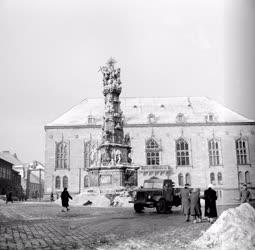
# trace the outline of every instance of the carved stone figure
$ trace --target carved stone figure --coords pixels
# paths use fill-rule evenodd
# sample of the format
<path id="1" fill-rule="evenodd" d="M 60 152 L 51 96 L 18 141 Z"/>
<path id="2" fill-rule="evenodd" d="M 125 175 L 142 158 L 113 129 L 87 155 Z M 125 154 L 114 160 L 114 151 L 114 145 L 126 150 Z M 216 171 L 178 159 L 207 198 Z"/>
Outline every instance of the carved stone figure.
<path id="1" fill-rule="evenodd" d="M 130 145 L 130 135 L 127 133 L 125 136 L 124 140 L 125 144 Z"/>
<path id="2" fill-rule="evenodd" d="M 120 164 L 122 154 L 120 150 L 118 148 L 115 153 L 115 162 L 118 164 Z"/>

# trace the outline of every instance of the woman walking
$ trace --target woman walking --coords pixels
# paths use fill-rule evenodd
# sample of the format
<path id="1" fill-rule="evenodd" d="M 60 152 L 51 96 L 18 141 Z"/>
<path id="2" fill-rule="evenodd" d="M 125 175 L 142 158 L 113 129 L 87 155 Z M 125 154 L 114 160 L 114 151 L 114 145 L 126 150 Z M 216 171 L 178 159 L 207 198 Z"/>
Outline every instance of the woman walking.
<path id="1" fill-rule="evenodd" d="M 69 198 L 72 199 L 72 198 L 68 192 L 66 187 L 65 187 L 63 192 L 61 193 L 62 207 L 66 208 L 66 212 L 67 211 L 71 210 L 69 208 Z M 62 212 L 65 212 L 64 208 L 63 210 L 62 208 Z"/>

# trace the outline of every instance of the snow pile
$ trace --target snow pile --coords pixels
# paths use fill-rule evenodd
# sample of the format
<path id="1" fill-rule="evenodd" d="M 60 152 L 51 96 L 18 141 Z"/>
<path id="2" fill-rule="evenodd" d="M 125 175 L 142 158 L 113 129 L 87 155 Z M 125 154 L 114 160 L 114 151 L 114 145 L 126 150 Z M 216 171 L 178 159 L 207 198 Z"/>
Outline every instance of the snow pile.
<path id="1" fill-rule="evenodd" d="M 97 193 L 91 193 L 86 192 L 73 196 L 73 200 L 69 200 L 69 205 L 74 206 L 80 206 L 90 202 L 92 203 L 88 206 L 97 207 L 109 207 L 110 205 L 110 201 L 105 195 Z M 61 198 L 57 200 L 54 202 L 60 205 L 61 205 Z"/>
<path id="2" fill-rule="evenodd" d="M 113 199 L 112 206 L 119 207 L 133 207 L 133 203 L 128 202 L 131 201 L 133 201 L 133 198 L 127 194 L 123 194 L 125 195 L 121 195 L 117 196 Z"/>
<path id="3" fill-rule="evenodd" d="M 237 249 L 248 250 L 255 249 L 255 210 L 252 206 L 245 202 L 236 208 L 231 208 L 223 212 L 221 215 L 211 227 L 197 240 L 192 243 L 196 248 L 205 249 L 221 249 L 228 250 Z"/>
<path id="4" fill-rule="evenodd" d="M 80 205 L 95 207 L 108 207 L 112 206 L 117 207 L 132 207 L 133 205 L 134 204 L 128 202 L 132 200 L 132 198 L 129 194 L 128 190 L 123 187 L 118 187 L 110 188 L 102 190 L 97 187 L 92 187 L 94 188 L 88 188 L 86 189 L 80 194 L 73 196 L 73 200 L 69 200 L 69 205 L 74 206 L 82 206 Z M 61 198 L 60 198 L 54 202 L 60 205 L 61 205 Z"/>
<path id="5" fill-rule="evenodd" d="M 5 204 L 6 202 L 4 200 L 0 199 L 0 204 Z"/>

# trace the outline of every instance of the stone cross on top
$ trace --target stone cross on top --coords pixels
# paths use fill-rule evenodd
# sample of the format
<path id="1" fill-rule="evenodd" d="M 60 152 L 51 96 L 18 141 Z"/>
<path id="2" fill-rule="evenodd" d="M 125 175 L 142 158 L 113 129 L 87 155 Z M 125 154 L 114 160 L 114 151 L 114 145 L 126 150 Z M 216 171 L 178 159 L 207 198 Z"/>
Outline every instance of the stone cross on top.
<path id="1" fill-rule="evenodd" d="M 114 68 L 114 64 L 118 62 L 113 58 L 111 57 L 107 62 L 106 64 L 111 68 Z"/>

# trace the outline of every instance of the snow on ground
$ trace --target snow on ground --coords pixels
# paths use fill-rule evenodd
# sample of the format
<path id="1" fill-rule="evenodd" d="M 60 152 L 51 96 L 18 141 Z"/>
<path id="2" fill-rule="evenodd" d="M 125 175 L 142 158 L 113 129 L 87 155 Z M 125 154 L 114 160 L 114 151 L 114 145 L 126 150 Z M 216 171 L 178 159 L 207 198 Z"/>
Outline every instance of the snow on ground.
<path id="1" fill-rule="evenodd" d="M 5 204 L 6 202 L 4 200 L 0 199 L 0 204 Z"/>
<path id="2" fill-rule="evenodd" d="M 247 203 L 245 203 L 235 208 L 231 208 L 223 212 L 213 225 L 197 240 L 193 241 L 192 245 L 199 249 L 230 250 L 235 249 L 250 250 L 255 249 L 255 210 L 252 206 Z"/>
<path id="3" fill-rule="evenodd" d="M 73 200 L 69 200 L 69 205 L 72 206 L 79 206 L 84 205 L 94 207 L 108 207 L 112 206 L 117 207 L 129 207 L 133 206 L 133 204 L 128 202 L 132 200 L 132 198 L 125 187 L 113 187 L 115 188 L 104 189 L 103 194 L 102 191 L 98 188 L 89 188 L 85 190 L 80 194 L 73 196 Z M 61 198 L 60 198 L 54 202 L 60 205 L 61 205 Z"/>

